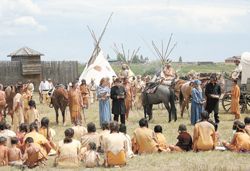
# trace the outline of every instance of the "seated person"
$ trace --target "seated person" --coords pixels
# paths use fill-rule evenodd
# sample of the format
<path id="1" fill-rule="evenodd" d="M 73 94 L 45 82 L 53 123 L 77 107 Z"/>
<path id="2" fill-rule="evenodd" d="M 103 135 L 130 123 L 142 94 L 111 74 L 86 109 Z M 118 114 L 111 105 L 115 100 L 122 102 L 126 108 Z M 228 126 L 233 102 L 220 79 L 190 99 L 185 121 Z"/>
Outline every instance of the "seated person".
<path id="1" fill-rule="evenodd" d="M 214 150 L 216 143 L 215 130 L 214 126 L 210 123 L 208 122 L 209 116 L 210 115 L 206 112 L 202 112 L 201 115 L 201 121 L 195 124 L 193 138 L 193 150 L 196 151 L 205 151 Z"/>
<path id="2" fill-rule="evenodd" d="M 14 137 L 12 138 L 11 139 L 11 148 L 9 148 L 8 153 L 8 159 L 9 165 L 14 166 L 21 166 L 23 164 L 22 159 L 23 159 L 22 156 L 21 150 L 18 148 L 17 147 L 18 142 L 19 142 L 18 138 Z"/>
<path id="3" fill-rule="evenodd" d="M 177 138 L 178 140 L 177 144 L 175 145 L 171 145 L 170 147 L 171 151 L 181 152 L 185 151 L 189 151 L 192 150 L 192 138 L 191 136 L 187 131 L 186 125 L 182 124 L 180 124 L 178 130 L 179 134 Z"/>
<path id="4" fill-rule="evenodd" d="M 245 124 L 241 122 L 237 125 L 236 132 L 232 140 L 230 143 L 225 142 L 225 141 L 222 143 L 228 150 L 238 152 L 250 152 L 250 136 L 244 131 L 245 125 Z"/>
<path id="5" fill-rule="evenodd" d="M 0 123 L 0 138 L 1 136 L 6 138 L 6 145 L 7 147 L 11 147 L 11 139 L 12 137 L 16 137 L 16 133 L 9 129 L 7 126 L 6 122 L 2 121 Z"/>
<path id="6" fill-rule="evenodd" d="M 87 129 L 83 126 L 82 126 L 80 121 L 75 122 L 77 123 L 71 128 L 74 130 L 74 137 L 72 137 L 76 140 L 80 141 L 82 136 L 87 133 Z"/>
<path id="7" fill-rule="evenodd" d="M 159 150 L 164 151 L 169 151 L 169 147 L 168 149 L 169 145 L 167 143 L 166 139 L 162 132 L 162 127 L 160 125 L 156 125 L 154 128 L 154 131 L 156 136 L 156 140 L 159 146 Z"/>
<path id="8" fill-rule="evenodd" d="M 88 168 L 93 168 L 99 166 L 100 164 L 99 165 L 100 160 L 100 156 L 97 151 L 96 146 L 97 145 L 93 142 L 90 142 L 87 148 L 87 151 L 84 153 L 83 160 L 85 164 L 85 167 Z"/>
<path id="9" fill-rule="evenodd" d="M 80 143 L 78 140 L 74 140 L 73 138 L 74 134 L 74 130 L 71 128 L 69 128 L 64 131 L 65 136 L 64 140 L 60 141 L 58 145 L 57 155 L 55 159 L 55 165 L 61 168 L 75 168 L 79 166 L 79 162 L 80 156 L 79 157 L 80 151 Z"/>
<path id="10" fill-rule="evenodd" d="M 245 125 L 245 129 L 246 133 L 250 136 L 250 117 L 245 117 L 244 121 Z"/>
<path id="11" fill-rule="evenodd" d="M 39 156 L 40 159 L 44 157 L 44 155 L 47 159 L 48 154 L 50 151 L 52 147 L 51 146 L 49 142 L 42 134 L 38 133 L 38 127 L 36 123 L 34 121 L 31 125 L 30 123 L 30 132 L 25 135 L 24 140 L 25 140 L 29 137 L 31 137 L 36 144 L 40 145 L 41 149 L 41 153 L 40 151 Z"/>
<path id="12" fill-rule="evenodd" d="M 99 148 L 100 144 L 99 140 L 100 140 L 99 134 L 96 131 L 96 127 L 94 123 L 91 122 L 87 124 L 87 130 L 88 132 L 84 135 L 82 136 L 81 141 L 81 145 L 82 149 L 81 150 L 81 154 L 84 154 L 85 150 L 86 152 L 87 147 L 90 142 L 94 142 L 97 146 L 97 150 Z"/>
<path id="13" fill-rule="evenodd" d="M 24 164 L 29 168 L 33 168 L 40 165 L 40 164 L 44 164 L 44 160 L 47 160 L 46 155 L 45 157 L 41 151 L 42 149 L 40 145 L 36 143 L 34 143 L 34 141 L 32 137 L 27 137 L 25 140 L 25 147 L 26 145 L 25 152 L 23 157 L 24 161 Z"/>
<path id="14" fill-rule="evenodd" d="M 157 152 L 159 151 L 158 144 L 156 140 L 156 136 L 153 130 L 149 129 L 148 127 L 148 123 L 147 119 L 143 118 L 139 121 L 139 128 L 136 128 L 133 134 L 132 143 L 132 147 L 133 151 L 135 154 L 150 153 Z"/>
<path id="15" fill-rule="evenodd" d="M 103 142 L 106 135 L 110 134 L 109 125 L 109 123 L 108 122 L 104 122 L 103 124 L 102 122 L 102 130 L 99 134 L 100 140 L 99 139 L 100 143 L 100 151 L 98 152 L 103 152 L 104 148 L 104 142 Z"/>
<path id="16" fill-rule="evenodd" d="M 56 153 L 56 149 L 57 149 L 56 145 L 53 141 L 53 137 L 55 136 L 55 132 L 54 129 L 50 128 L 49 127 L 49 122 L 50 122 L 48 118 L 47 117 L 43 117 L 41 121 L 41 126 L 39 130 L 39 133 L 45 137 L 49 142 L 49 143 L 52 148 L 49 154 L 50 155 L 55 155 Z"/>
<path id="17" fill-rule="evenodd" d="M 111 133 L 105 137 L 104 142 L 104 148 L 105 162 L 105 166 L 122 166 L 126 164 L 126 155 L 127 149 L 126 140 L 123 135 L 119 134 L 119 126 L 117 122 L 115 121 L 110 123 L 110 131 Z"/>
<path id="18" fill-rule="evenodd" d="M 126 157 L 129 158 L 135 157 L 134 156 L 134 154 L 132 150 L 132 144 L 131 139 L 129 135 L 128 136 L 126 126 L 125 124 L 121 124 L 119 130 L 120 134 L 121 134 L 125 137 L 126 141 L 127 149 Z"/>
<path id="19" fill-rule="evenodd" d="M 175 70 L 172 68 L 171 63 L 166 63 L 160 75 L 162 79 L 163 78 L 165 81 L 169 81 L 174 79 L 176 75 Z"/>
<path id="20" fill-rule="evenodd" d="M 28 125 L 24 123 L 20 124 L 19 128 L 19 132 L 17 132 L 16 136 L 18 139 L 18 143 L 17 148 L 18 146 L 19 150 L 20 148 L 23 155 L 25 148 L 24 138 L 28 131 Z"/>
<path id="21" fill-rule="evenodd" d="M 1 150 L 0 155 L 0 166 L 4 166 L 8 165 L 8 147 L 6 147 L 6 145 L 7 139 L 5 137 L 1 136 L 0 139 L 0 152 Z"/>

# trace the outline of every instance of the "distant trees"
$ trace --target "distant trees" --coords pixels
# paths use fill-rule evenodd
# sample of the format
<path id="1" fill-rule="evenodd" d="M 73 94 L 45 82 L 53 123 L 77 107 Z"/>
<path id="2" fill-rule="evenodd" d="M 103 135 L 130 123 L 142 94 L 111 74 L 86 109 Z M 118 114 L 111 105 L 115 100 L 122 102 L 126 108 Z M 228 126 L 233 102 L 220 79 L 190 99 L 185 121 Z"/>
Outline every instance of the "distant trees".
<path id="1" fill-rule="evenodd" d="M 180 55 L 178 62 L 181 63 L 183 62 L 182 57 Z"/>
<path id="2" fill-rule="evenodd" d="M 145 63 L 149 61 L 149 58 L 147 57 L 144 58 L 143 55 L 138 56 L 140 55 L 136 55 L 131 59 L 124 59 L 127 57 L 124 58 L 123 54 L 119 53 L 118 53 L 116 57 L 117 61 L 122 61 L 127 60 L 125 61 L 130 62 L 134 64 Z M 133 60 L 131 61 L 126 61 L 128 60 Z"/>

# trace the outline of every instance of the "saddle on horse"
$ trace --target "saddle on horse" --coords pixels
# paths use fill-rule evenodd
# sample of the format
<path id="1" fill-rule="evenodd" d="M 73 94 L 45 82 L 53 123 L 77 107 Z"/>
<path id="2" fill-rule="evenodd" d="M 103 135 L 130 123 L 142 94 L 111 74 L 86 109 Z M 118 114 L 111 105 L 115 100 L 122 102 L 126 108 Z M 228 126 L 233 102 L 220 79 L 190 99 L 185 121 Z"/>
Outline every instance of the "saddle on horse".
<path id="1" fill-rule="evenodd" d="M 148 82 L 150 83 L 147 83 L 145 88 L 143 92 L 147 94 L 151 94 L 155 93 L 157 89 L 160 84 L 158 83 L 152 82 Z"/>

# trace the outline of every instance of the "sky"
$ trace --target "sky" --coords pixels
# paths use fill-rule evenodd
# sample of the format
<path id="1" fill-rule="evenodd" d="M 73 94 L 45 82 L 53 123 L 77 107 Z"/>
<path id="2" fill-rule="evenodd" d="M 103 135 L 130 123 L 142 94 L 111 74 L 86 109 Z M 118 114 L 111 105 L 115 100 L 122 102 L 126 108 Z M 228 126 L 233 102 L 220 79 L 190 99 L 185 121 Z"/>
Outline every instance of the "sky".
<path id="1" fill-rule="evenodd" d="M 183 61 L 224 61 L 225 58 L 241 54 L 246 51 L 250 51 L 250 0 L 0 0 L 0 60 L 10 60 L 7 55 L 20 48 L 26 46 L 45 54 L 41 60 L 76 60 L 80 62 L 86 62 L 91 55 L 94 47 L 94 42 L 92 37 L 87 28 L 88 25 L 93 30 L 98 38 L 101 33 L 103 28 L 111 12 L 115 12 L 100 43 L 100 45 L 104 52 L 115 59 L 114 47 L 114 43 L 118 45 L 124 44 L 125 50 L 130 49 L 130 53 L 133 49 L 140 47 L 139 53 L 152 60 L 159 59 L 154 55 L 151 43 L 153 40 L 159 48 L 162 41 L 167 44 L 170 34 L 174 33 L 170 47 L 177 41 L 177 45 L 169 57 L 173 60 L 178 60 L 179 56 L 182 56 Z"/>

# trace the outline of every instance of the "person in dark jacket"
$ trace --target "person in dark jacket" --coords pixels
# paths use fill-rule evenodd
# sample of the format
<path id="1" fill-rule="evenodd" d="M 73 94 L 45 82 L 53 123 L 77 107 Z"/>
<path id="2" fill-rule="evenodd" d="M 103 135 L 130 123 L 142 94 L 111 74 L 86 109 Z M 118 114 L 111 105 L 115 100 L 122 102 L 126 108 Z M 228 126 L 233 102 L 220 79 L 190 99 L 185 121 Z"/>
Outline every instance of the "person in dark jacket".
<path id="1" fill-rule="evenodd" d="M 192 149 L 192 138 L 191 136 L 187 131 L 186 125 L 182 124 L 180 124 L 178 130 L 179 134 L 177 138 L 178 140 L 177 144 L 175 145 L 170 145 L 169 147 L 171 151 L 182 152 L 187 151 L 191 151 Z"/>
<path id="2" fill-rule="evenodd" d="M 219 84 L 217 84 L 217 79 L 214 75 L 210 77 L 210 82 L 206 85 L 205 90 L 205 95 L 207 99 L 206 107 L 205 109 L 209 114 L 213 112 L 214 112 L 215 125 L 216 123 L 217 125 L 220 121 L 219 120 L 219 114 L 218 116 L 219 110 L 219 99 L 221 95 L 221 88 Z"/>
<path id="3" fill-rule="evenodd" d="M 122 85 L 121 81 L 118 77 L 114 82 L 114 85 L 111 89 L 111 96 L 110 96 L 112 100 L 112 112 L 114 115 L 114 121 L 116 121 L 118 122 L 120 115 L 120 120 L 122 124 L 125 124 L 125 116 L 126 110 L 125 103 L 126 93 L 125 89 Z"/>

